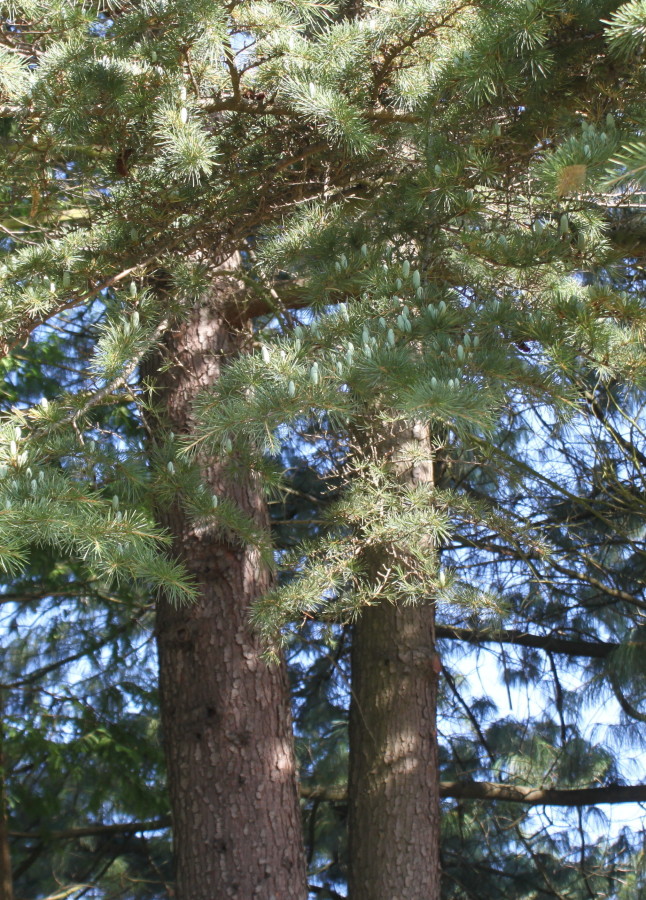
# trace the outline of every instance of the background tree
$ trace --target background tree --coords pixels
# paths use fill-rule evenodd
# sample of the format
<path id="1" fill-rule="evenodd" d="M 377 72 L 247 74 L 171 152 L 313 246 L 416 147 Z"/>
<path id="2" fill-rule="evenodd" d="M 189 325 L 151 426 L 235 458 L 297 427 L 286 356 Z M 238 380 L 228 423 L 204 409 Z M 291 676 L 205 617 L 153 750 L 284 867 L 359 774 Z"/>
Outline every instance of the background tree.
<path id="1" fill-rule="evenodd" d="M 136 389 L 133 374 L 146 355 L 160 344 L 170 350 L 168 366 L 195 349 L 177 343 L 201 309 L 228 348 L 252 345 L 245 323 L 256 313 L 278 313 L 287 360 L 249 361 L 241 391 L 256 387 L 255 414 L 277 411 L 271 425 L 307 408 L 298 439 L 326 424 L 320 459 L 342 459 L 351 470 L 333 470 L 335 490 L 345 477 L 352 493 L 343 518 L 330 519 L 328 539 L 347 563 L 348 545 L 399 548 L 393 535 L 371 531 L 378 495 L 388 495 L 391 514 L 421 536 L 405 552 L 397 596 L 434 596 L 479 609 L 483 586 L 445 575 L 426 545 L 429 535 L 464 531 L 468 547 L 493 535 L 535 574 L 534 554 L 547 561 L 541 529 L 519 536 L 517 520 L 494 514 L 472 491 L 491 493 L 505 509 L 520 484 L 516 448 L 505 438 L 510 464 L 494 479 L 503 456 L 483 457 L 476 441 L 498 447 L 490 436 L 501 396 L 524 404 L 578 406 L 588 371 L 634 380 L 641 359 L 630 325 L 640 325 L 641 308 L 622 301 L 598 274 L 616 251 L 603 237 L 612 220 L 597 179 L 618 147 L 618 134 L 604 117 L 614 111 L 629 134 L 640 107 L 639 75 L 629 63 L 608 63 L 600 22 L 615 4 L 494 3 L 340 9 L 321 25 L 322 7 L 186 5 L 170 10 L 139 3 L 98 12 L 70 5 L 30 5 L 6 11 L 4 30 L 5 158 L 12 175 L 5 188 L 9 260 L 3 283 L 5 342 L 15 348 L 44 321 L 69 331 L 74 309 L 103 320 L 91 371 L 87 366 L 97 334 L 72 325 L 73 355 L 81 376 L 56 402 L 13 412 L 5 433 L 8 499 L 7 566 L 36 542 L 84 560 L 93 578 L 140 579 L 184 596 L 191 588 L 179 569 L 154 549 L 160 536 L 151 519 L 184 495 L 180 540 L 188 528 L 201 540 L 218 526 L 233 540 L 257 538 L 264 511 L 253 522 L 220 498 L 215 508 L 210 493 L 243 464 L 249 450 L 216 433 L 217 476 L 207 476 L 213 456 L 201 457 L 207 490 L 174 448 L 173 427 L 156 424 L 150 464 L 141 466 L 142 450 L 152 443 L 142 432 L 128 443 L 101 412 L 134 404 L 160 411 L 149 399 L 150 377 Z M 415 506 L 392 473 L 370 474 L 349 442 L 346 415 L 361 434 L 375 413 L 375 383 L 402 420 L 430 418 L 443 479 L 435 506 Z M 248 288 L 242 303 L 210 295 L 226 258 L 241 250 L 251 263 L 259 247 L 272 263 L 308 274 L 308 256 L 316 270 L 306 283 L 241 271 Z M 304 336 L 294 332 L 287 308 L 317 300 L 316 311 L 356 296 L 347 322 L 326 314 L 312 335 L 310 315 L 303 317 Z M 326 199 L 267 245 L 257 227 L 321 195 Z M 360 589 L 338 613 L 343 620 L 374 593 L 374 571 L 351 581 Z M 303 609 L 302 583 L 292 583 L 293 606 L 277 607 L 268 626 Z M 580 558 L 567 577 L 595 585 L 594 565 Z M 435 368 L 424 355 L 426 386 L 418 378 L 421 348 L 445 354 Z M 193 627 L 195 608 L 176 615 L 172 628 Z M 537 144 L 537 129 L 559 145 L 552 156 Z M 178 421 L 187 423 L 192 390 L 186 385 Z M 176 366 L 159 375 L 162 388 L 182 376 Z M 594 277 L 584 291 L 571 275 L 584 269 Z M 213 661 L 198 651 L 192 661 L 210 674 Z M 397 365 L 378 369 L 379 356 L 399 353 Z M 319 548 L 301 556 L 315 572 Z M 346 361 L 329 359 L 339 337 Z M 599 398 L 583 396 L 598 421 Z M 239 564 L 259 551 L 235 549 Z M 267 464 L 258 454 L 253 463 L 266 476 Z M 412 256 L 420 275 L 403 272 Z M 203 360 L 218 375 L 221 359 Z M 353 519 L 352 504 L 365 511 Z"/>

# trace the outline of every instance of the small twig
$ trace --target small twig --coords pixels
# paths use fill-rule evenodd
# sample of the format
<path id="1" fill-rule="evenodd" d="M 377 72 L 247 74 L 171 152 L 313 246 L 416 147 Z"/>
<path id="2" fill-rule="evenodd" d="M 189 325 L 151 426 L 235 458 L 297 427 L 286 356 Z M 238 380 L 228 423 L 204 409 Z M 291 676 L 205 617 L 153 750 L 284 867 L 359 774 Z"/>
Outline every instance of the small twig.
<path id="1" fill-rule="evenodd" d="M 136 354 L 122 373 L 90 397 L 82 407 L 70 414 L 58 424 L 64 424 L 71 423 L 76 431 L 76 424 L 82 416 L 119 388 L 127 384 L 129 379 L 136 369 L 144 355 L 148 352 L 149 347 L 144 347 L 140 353 Z M 164 319 L 158 324 L 153 336 L 157 342 L 168 328 L 168 320 Z"/>

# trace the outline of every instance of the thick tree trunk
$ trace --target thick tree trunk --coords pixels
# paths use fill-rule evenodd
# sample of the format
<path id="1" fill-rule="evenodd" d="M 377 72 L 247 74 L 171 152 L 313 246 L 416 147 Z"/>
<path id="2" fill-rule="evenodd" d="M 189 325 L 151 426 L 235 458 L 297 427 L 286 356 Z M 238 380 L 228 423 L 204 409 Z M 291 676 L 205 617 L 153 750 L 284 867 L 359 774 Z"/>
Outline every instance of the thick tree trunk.
<path id="1" fill-rule="evenodd" d="M 182 559 L 200 587 L 196 604 L 177 608 L 162 599 L 158 605 L 157 626 L 163 737 L 166 753 L 172 814 L 178 900 L 219 900 L 225 898 L 276 900 L 304 900 L 307 894 L 288 690 L 284 666 L 268 667 L 249 623 L 249 605 L 268 588 L 269 574 L 253 548 L 239 546 L 212 528 L 192 525 L 178 504 L 160 512 L 159 519 L 173 534 L 175 554 Z M 215 283 L 212 296 L 165 340 L 167 371 L 158 365 L 154 374 L 157 399 L 169 426 L 177 435 L 189 431 L 192 405 L 198 391 L 214 383 L 227 359 L 236 354 L 247 335 L 232 333 L 218 312 L 237 285 L 225 274 Z M 213 493 L 232 498 L 263 527 L 267 525 L 266 508 L 258 487 L 243 479 L 225 479 L 216 459 L 201 459 L 203 475 Z"/>
<path id="2" fill-rule="evenodd" d="M 350 740 L 349 809 L 350 851 L 349 893 L 352 900 L 438 900 L 440 895 L 439 833 L 440 825 L 436 722 L 437 690 L 439 663 L 434 644 L 434 603 L 401 608 L 385 603 L 365 610 L 354 628 L 352 655 L 352 693 L 350 713 Z M 417 425 L 401 432 L 386 450 L 400 479 L 415 483 L 433 481 L 433 466 L 427 429 Z M 428 447 L 428 460 L 419 464 L 419 447 Z"/>

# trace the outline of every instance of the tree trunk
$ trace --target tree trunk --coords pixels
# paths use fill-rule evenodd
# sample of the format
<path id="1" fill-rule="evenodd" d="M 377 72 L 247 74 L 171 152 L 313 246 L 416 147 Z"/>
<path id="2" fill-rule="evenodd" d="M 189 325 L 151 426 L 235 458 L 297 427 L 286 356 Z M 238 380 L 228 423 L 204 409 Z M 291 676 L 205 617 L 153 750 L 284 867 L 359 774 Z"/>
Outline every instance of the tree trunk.
<path id="1" fill-rule="evenodd" d="M 13 900 L 13 884 L 11 854 L 10 850 L 7 815 L 5 759 L 4 748 L 4 731 L 3 724 L 4 704 L 2 695 L 0 692 L 0 900 Z"/>
<path id="2" fill-rule="evenodd" d="M 269 667 L 261 658 L 262 649 L 249 624 L 249 607 L 268 587 L 271 578 L 255 549 L 232 542 L 214 528 L 192 525 L 178 504 L 159 512 L 159 520 L 172 533 L 174 554 L 181 558 L 199 586 L 199 598 L 195 604 L 178 608 L 163 600 L 158 604 L 157 625 L 163 738 L 165 747 L 172 814 L 178 900 L 219 900 L 225 898 L 276 900 L 304 900 L 307 893 L 287 678 L 284 666 Z M 176 435 L 190 431 L 191 407 L 198 392 L 216 381 L 222 368 L 248 338 L 248 333 L 232 333 L 219 312 L 238 284 L 224 273 L 214 284 L 212 295 L 164 340 L 166 372 L 157 360 L 153 377 L 161 413 Z M 268 525 L 266 507 L 259 487 L 247 480 L 225 478 L 217 459 L 201 459 L 202 475 L 213 493 L 232 498 L 264 528 Z"/>
<path id="3" fill-rule="evenodd" d="M 350 743 L 349 804 L 350 856 L 349 893 L 352 900 L 439 900 L 440 891 L 439 837 L 440 823 L 436 720 L 439 660 L 434 649 L 434 603 L 423 602 L 419 605 L 399 608 L 388 603 L 365 609 L 354 627 L 352 654 L 352 692 L 350 712 Z M 385 451 L 398 477 L 412 483 L 433 482 L 433 468 L 428 430 L 416 424 L 402 431 Z M 419 463 L 419 447 L 428 448 L 427 461 Z"/>

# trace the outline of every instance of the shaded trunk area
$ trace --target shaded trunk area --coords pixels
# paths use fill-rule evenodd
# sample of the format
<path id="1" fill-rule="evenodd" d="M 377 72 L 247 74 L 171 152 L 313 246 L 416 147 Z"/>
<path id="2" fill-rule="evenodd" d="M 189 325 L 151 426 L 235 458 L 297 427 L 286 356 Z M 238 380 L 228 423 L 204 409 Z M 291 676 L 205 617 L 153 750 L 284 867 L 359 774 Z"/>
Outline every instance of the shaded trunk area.
<path id="1" fill-rule="evenodd" d="M 7 811 L 6 780 L 6 760 L 4 750 L 4 700 L 0 692 L 0 900 L 13 900 L 13 881 L 11 855 L 9 841 Z"/>
<path id="2" fill-rule="evenodd" d="M 268 667 L 261 658 L 262 650 L 249 624 L 249 607 L 268 588 L 270 577 L 256 550 L 236 543 L 211 526 L 192 525 L 178 503 L 159 512 L 159 520 L 173 535 L 173 552 L 182 559 L 200 588 L 197 603 L 178 608 L 163 600 L 158 605 L 157 623 L 163 738 L 165 747 L 172 814 L 178 900 L 214 900 L 218 898 L 304 900 L 307 894 L 287 679 L 284 666 Z M 248 341 L 248 332 L 233 333 L 218 313 L 240 286 L 225 273 L 215 282 L 211 296 L 165 339 L 165 353 L 147 364 L 145 374 L 154 384 L 160 419 L 151 423 L 153 436 L 161 421 L 179 435 L 189 432 L 192 404 L 198 392 L 216 381 L 224 364 Z M 266 506 L 259 487 L 244 478 L 226 478 L 217 460 L 202 458 L 202 475 L 214 494 L 231 498 L 262 527 L 268 527 Z"/>
<path id="3" fill-rule="evenodd" d="M 440 900 L 440 822 L 436 719 L 439 660 L 434 649 L 435 604 L 421 601 L 417 606 L 398 607 L 386 602 L 364 610 L 354 628 L 352 655 L 352 692 L 350 714 L 349 827 L 350 835 L 349 893 L 351 900 Z M 433 463 L 428 429 L 415 425 L 403 429 L 383 450 L 399 480 L 414 484 L 433 483 Z M 425 460 L 420 461 L 420 449 L 427 451 Z M 377 568 L 384 559 L 374 559 Z"/>

